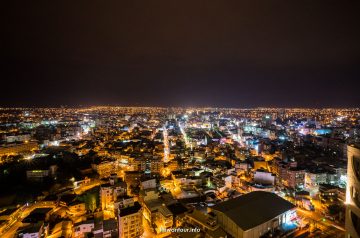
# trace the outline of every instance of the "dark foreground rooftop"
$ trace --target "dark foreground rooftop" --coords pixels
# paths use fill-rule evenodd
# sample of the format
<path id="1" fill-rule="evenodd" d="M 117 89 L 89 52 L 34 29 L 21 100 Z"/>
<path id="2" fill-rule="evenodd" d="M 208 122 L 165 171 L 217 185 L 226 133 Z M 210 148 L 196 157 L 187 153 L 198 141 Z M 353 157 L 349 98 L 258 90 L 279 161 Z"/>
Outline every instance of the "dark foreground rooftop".
<path id="1" fill-rule="evenodd" d="M 247 194 L 221 203 L 211 208 L 212 209 L 223 213 L 236 223 L 241 229 L 245 231 L 251 229 L 280 215 L 296 207 L 291 203 L 287 201 L 273 193 L 258 191 Z"/>
<path id="2" fill-rule="evenodd" d="M 121 208 L 119 212 L 121 217 L 129 215 L 136 213 L 142 208 L 140 204 L 137 202 L 135 202 L 133 206 L 130 206 L 125 208 Z"/>

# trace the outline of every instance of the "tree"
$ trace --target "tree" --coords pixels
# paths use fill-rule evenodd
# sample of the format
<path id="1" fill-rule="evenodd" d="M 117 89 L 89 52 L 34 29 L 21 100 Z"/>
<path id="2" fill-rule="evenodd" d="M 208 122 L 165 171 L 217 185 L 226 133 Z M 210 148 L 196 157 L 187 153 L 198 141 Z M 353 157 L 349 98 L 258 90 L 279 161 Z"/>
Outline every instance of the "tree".
<path id="1" fill-rule="evenodd" d="M 336 215 L 341 212 L 343 208 L 341 208 L 343 207 L 337 204 L 333 204 L 329 206 L 328 207 L 328 211 L 330 215 Z"/>

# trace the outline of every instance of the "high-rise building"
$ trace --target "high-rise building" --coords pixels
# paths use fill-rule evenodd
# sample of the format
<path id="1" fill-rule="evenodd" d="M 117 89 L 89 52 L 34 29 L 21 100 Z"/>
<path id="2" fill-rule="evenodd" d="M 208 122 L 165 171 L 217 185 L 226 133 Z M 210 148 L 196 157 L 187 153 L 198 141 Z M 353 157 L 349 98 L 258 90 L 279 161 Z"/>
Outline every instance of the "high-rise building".
<path id="1" fill-rule="evenodd" d="M 346 197 L 346 238 L 360 238 L 360 145 L 349 145 L 348 148 L 348 179 Z"/>

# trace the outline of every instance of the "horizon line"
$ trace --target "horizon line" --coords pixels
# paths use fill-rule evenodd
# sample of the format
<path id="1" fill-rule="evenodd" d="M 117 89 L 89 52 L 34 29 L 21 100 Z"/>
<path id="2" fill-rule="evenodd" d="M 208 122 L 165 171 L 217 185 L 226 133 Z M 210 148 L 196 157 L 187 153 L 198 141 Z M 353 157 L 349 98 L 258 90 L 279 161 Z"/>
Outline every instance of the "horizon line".
<path id="1" fill-rule="evenodd" d="M 77 106 L 59 105 L 61 106 L 13 106 L 15 107 L 9 106 L 0 106 L 0 110 L 7 109 L 73 109 L 96 108 L 148 108 L 171 109 L 236 109 L 240 110 L 259 109 L 354 109 L 360 109 L 360 107 L 307 107 L 303 106 L 287 107 L 265 106 L 249 107 L 226 107 L 204 106 L 142 106 L 136 105 L 132 106 L 110 105 L 97 105 L 85 106 L 81 105 Z"/>

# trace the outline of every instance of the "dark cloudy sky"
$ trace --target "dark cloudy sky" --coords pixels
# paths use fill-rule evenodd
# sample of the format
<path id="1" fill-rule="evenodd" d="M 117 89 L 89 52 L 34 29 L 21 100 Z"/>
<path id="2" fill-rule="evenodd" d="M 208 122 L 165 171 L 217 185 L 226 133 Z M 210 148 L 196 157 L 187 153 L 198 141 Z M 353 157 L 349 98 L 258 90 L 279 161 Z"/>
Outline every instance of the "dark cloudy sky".
<path id="1" fill-rule="evenodd" d="M 149 0 L 113 1 L 10 1 L 1 7 L 1 28 L 0 47 L 1 79 L 0 106 L 4 106 L 113 105 L 187 106 L 245 107 L 272 106 L 332 107 L 360 106 L 360 1 L 321 1 L 278 1 L 176 0 Z"/>

